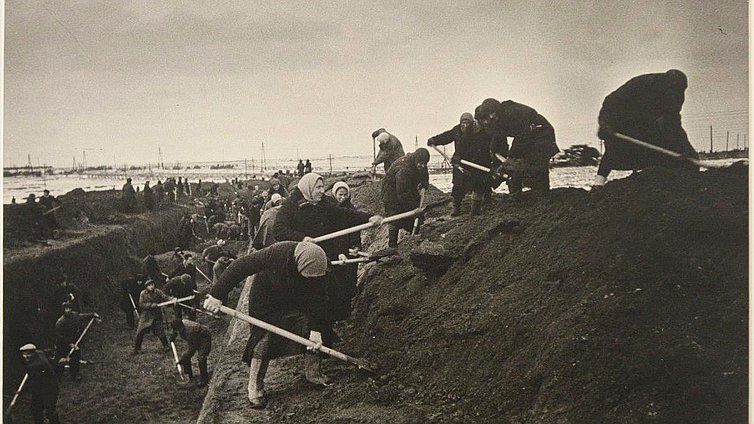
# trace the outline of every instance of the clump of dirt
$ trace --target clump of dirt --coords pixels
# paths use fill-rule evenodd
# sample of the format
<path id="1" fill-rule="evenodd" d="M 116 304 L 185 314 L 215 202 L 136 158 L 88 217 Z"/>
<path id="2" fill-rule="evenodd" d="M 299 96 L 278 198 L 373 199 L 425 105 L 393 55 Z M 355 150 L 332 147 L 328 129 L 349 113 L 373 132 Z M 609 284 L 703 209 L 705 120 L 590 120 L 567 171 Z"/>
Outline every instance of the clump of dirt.
<path id="1" fill-rule="evenodd" d="M 404 237 L 399 247 L 401 258 L 363 267 L 353 319 L 339 329 L 345 341 L 334 348 L 381 364 L 381 372 L 373 376 L 332 358 L 325 369 L 336 383 L 318 391 L 289 376 L 301 367 L 295 359 L 277 362 L 282 378 L 273 379 L 270 404 L 264 412 L 239 409 L 232 422 L 376 423 L 381 422 L 506 422 L 529 423 L 590 422 L 745 422 L 747 417 L 748 257 L 748 189 L 746 176 L 714 171 L 696 173 L 680 170 L 648 169 L 634 176 L 609 183 L 601 192 L 591 193 L 578 189 L 556 189 L 543 198 L 527 192 L 515 203 L 496 196 L 480 217 L 449 218 L 449 206 L 431 216 L 420 237 Z M 413 265 L 410 252 L 454 254 L 448 270 L 427 273 Z M 375 183 L 354 193 L 355 201 L 372 197 L 371 205 L 379 188 Z M 246 397 L 243 385 L 234 390 L 239 399 Z M 423 241 L 443 246 L 421 250 Z M 384 244 L 383 234 L 377 233 L 374 245 Z"/>

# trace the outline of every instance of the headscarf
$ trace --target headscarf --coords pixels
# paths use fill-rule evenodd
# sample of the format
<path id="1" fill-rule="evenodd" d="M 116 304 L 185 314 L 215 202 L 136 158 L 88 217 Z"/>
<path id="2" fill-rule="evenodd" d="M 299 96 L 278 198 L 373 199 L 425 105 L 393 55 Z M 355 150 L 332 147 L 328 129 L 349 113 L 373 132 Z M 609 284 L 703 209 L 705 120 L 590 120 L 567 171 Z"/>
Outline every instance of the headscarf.
<path id="1" fill-rule="evenodd" d="M 332 189 L 332 193 L 333 197 L 335 196 L 338 189 L 342 188 L 346 189 L 347 195 L 348 196 L 350 196 L 350 188 L 347 183 L 341 181 L 337 181 L 333 186 Z"/>
<path id="2" fill-rule="evenodd" d="M 303 197 L 308 201 L 313 202 L 313 198 L 312 193 L 317 182 L 320 180 L 324 181 L 323 177 L 318 174 L 311 172 L 312 173 L 305 174 L 298 182 L 297 186 L 302 193 Z"/>
<path id="3" fill-rule="evenodd" d="M 464 112 L 461 116 L 459 120 L 459 122 L 460 122 L 464 120 L 468 120 L 472 122 L 474 121 L 474 118 L 472 114 L 468 112 Z"/>
<path id="4" fill-rule="evenodd" d="M 301 275 L 306 278 L 310 278 L 321 277 L 325 275 L 327 269 L 328 263 L 327 257 L 323 249 L 319 246 L 310 242 L 299 242 L 296 246 L 294 253 L 298 270 Z"/>
<path id="5" fill-rule="evenodd" d="M 390 140 L 390 136 L 387 132 L 383 132 L 376 137 L 375 140 L 379 145 L 381 145 L 388 142 Z"/>

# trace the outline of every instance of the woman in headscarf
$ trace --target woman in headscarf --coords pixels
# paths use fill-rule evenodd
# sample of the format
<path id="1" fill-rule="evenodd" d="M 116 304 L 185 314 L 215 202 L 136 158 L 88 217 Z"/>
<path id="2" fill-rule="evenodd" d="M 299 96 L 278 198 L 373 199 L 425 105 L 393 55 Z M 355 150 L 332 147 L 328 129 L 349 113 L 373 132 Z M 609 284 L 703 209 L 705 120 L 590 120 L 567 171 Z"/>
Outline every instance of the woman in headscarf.
<path id="1" fill-rule="evenodd" d="M 255 276 L 249 292 L 249 315 L 278 327 L 310 339 L 316 343 L 322 343 L 322 331 L 326 323 L 326 311 L 324 279 L 328 265 L 327 257 L 322 249 L 313 243 L 284 241 L 251 253 L 236 260 L 224 271 L 212 286 L 204 303 L 204 308 L 213 313 L 218 312 L 223 302 L 227 300 L 229 292 L 248 276 Z M 252 408 L 263 408 L 266 404 L 264 380 L 268 365 L 272 359 L 304 353 L 305 378 L 313 384 L 325 385 L 329 380 L 321 371 L 321 359 L 319 355 L 306 351 L 303 345 L 295 343 L 255 326 L 250 326 L 251 332 L 242 359 L 250 368 L 248 396 Z"/>
<path id="2" fill-rule="evenodd" d="M 316 237 L 368 222 L 381 223 L 382 217 L 378 215 L 371 216 L 367 213 L 344 207 L 340 207 L 332 197 L 324 196 L 324 179 L 316 173 L 309 173 L 304 175 L 290 195 L 283 203 L 276 218 L 273 232 L 274 240 L 309 241 Z M 349 244 L 350 236 L 347 235 L 319 243 L 326 253 L 329 260 L 337 260 L 340 253 L 347 253 L 348 248 L 342 249 L 342 244 Z M 347 280 L 345 274 L 341 275 L 341 271 L 336 271 L 328 284 L 333 294 L 336 287 L 353 284 L 353 280 Z M 345 317 L 342 312 L 338 315 L 331 315 L 328 322 L 332 323 L 350 315 L 350 296 L 347 302 Z M 324 334 L 326 345 L 330 345 L 332 333 L 328 331 Z"/>
<path id="3" fill-rule="evenodd" d="M 333 278 L 328 286 L 329 303 L 329 310 L 330 316 L 333 322 L 339 321 L 348 318 L 351 312 L 351 301 L 356 292 L 358 264 L 345 264 L 343 265 L 335 266 L 333 270 Z M 334 240 L 335 244 L 334 250 L 338 253 L 340 259 L 345 259 L 343 256 L 347 254 L 351 248 L 361 249 L 361 241 L 360 232 L 357 232 Z M 357 210 L 351 201 L 350 187 L 344 182 L 336 182 L 331 191 L 332 196 L 340 207 L 352 210 Z"/>

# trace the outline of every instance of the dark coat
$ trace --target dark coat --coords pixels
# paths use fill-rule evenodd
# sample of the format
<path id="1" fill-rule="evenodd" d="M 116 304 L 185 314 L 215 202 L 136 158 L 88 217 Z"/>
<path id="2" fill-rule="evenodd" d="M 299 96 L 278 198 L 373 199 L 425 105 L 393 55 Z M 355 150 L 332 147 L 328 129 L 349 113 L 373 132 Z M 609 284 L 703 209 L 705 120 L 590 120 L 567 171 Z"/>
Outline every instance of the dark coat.
<path id="1" fill-rule="evenodd" d="M 274 238 L 273 234 L 276 218 L 280 210 L 281 206 L 277 206 L 271 208 L 263 213 L 259 224 L 259 228 L 252 242 L 253 247 L 260 250 L 273 244 L 278 241 Z"/>
<path id="2" fill-rule="evenodd" d="M 694 158 L 698 158 L 698 154 L 689 142 L 686 132 L 682 129 L 680 112 L 685 99 L 684 88 L 671 89 L 670 82 L 665 73 L 644 74 L 633 78 L 606 97 L 599 114 L 599 122 L 610 126 L 613 130 L 663 148 Z M 610 137 L 605 142 L 605 153 L 602 161 L 610 162 L 610 169 L 636 169 L 652 165 L 671 165 L 673 160 L 659 153 Z"/>
<path id="3" fill-rule="evenodd" d="M 68 302 L 75 311 L 79 312 L 81 309 L 81 293 L 78 287 L 73 284 L 69 283 L 65 285 L 61 284 L 55 287 L 53 294 L 53 301 L 55 306 L 55 310 L 61 313 L 63 312 L 63 303 Z"/>
<path id="4" fill-rule="evenodd" d="M 351 301 L 356 292 L 358 264 L 353 264 L 333 266 L 331 278 L 327 278 L 328 317 L 331 322 L 339 321 L 348 318 L 351 313 Z M 334 239 L 334 250 L 338 253 L 347 254 L 350 248 L 354 247 L 361 248 L 361 240 L 360 231 L 350 235 Z M 348 198 L 338 206 L 352 210 L 357 210 Z"/>
<path id="5" fill-rule="evenodd" d="M 229 292 L 248 276 L 255 275 L 249 295 L 249 315 L 273 325 L 284 327 L 286 316 L 293 312 L 303 313 L 308 319 L 310 330 L 323 332 L 326 320 L 325 279 L 305 279 L 298 271 L 294 254 L 298 242 L 284 241 L 251 253 L 238 259 L 231 264 L 212 286 L 209 293 L 212 297 L 225 301 Z M 249 364 L 254 348 L 267 331 L 253 325 L 243 360 Z M 278 357 L 291 352 L 280 337 L 273 336 L 273 346 L 270 358 Z M 303 352 L 304 347 L 299 345 L 294 352 Z M 308 332 L 299 336 L 308 337 Z"/>
<path id="6" fill-rule="evenodd" d="M 314 204 L 305 200 L 300 190 L 296 188 L 282 204 L 274 224 L 273 235 L 274 239 L 278 241 L 290 240 L 295 241 L 301 241 L 306 235 L 313 238 L 339 230 L 366 223 L 371 216 L 367 213 L 339 207 L 334 199 L 325 195 L 319 203 Z M 319 243 L 330 259 L 336 259 L 338 254 L 336 247 L 336 239 Z"/>
<path id="7" fill-rule="evenodd" d="M 164 292 L 159 289 L 155 288 L 153 293 L 146 289 L 142 291 L 139 297 L 139 304 L 140 314 L 137 332 L 155 326 L 155 331 L 159 334 L 164 334 L 163 323 L 163 317 L 161 309 L 156 304 L 169 300 L 169 298 Z"/>
<path id="8" fill-rule="evenodd" d="M 58 384 L 58 380 L 54 368 L 43 351 L 37 349 L 35 352 L 36 356 L 31 358 L 29 362 L 25 364 L 25 368 L 28 375 L 27 385 L 33 397 L 40 396 L 52 396 L 57 397 L 59 389 Z"/>
<path id="9" fill-rule="evenodd" d="M 193 289 L 196 289 L 196 281 L 197 269 L 195 265 L 191 264 L 185 265 L 182 263 L 177 266 L 169 276 L 171 278 L 184 274 L 188 274 L 191 278 Z"/>
<path id="10" fill-rule="evenodd" d="M 373 165 L 375 166 L 384 163 L 384 169 L 386 173 L 389 169 L 397 160 L 405 155 L 402 145 L 398 138 L 393 135 L 388 133 L 390 137 L 388 141 L 379 145 L 379 152 L 374 160 Z"/>
<path id="11" fill-rule="evenodd" d="M 502 102 L 497 110 L 498 122 L 492 133 L 493 139 L 493 150 L 504 150 L 504 148 L 496 147 L 495 144 L 507 143 L 507 137 L 513 138 L 507 157 L 536 162 L 546 162 L 559 151 L 556 143 L 554 129 L 550 123 L 534 109 L 528 106 L 508 100 Z"/>
<path id="12" fill-rule="evenodd" d="M 468 133 L 463 133 L 459 124 L 449 130 L 435 136 L 431 140 L 433 145 L 446 145 L 451 143 L 455 143 L 455 150 L 451 161 L 455 164 L 460 163 L 460 159 L 478 164 L 492 169 L 492 158 L 490 150 L 492 137 L 475 124 L 475 129 Z M 454 169 L 453 176 L 453 185 L 463 185 L 468 183 L 474 190 L 481 191 L 485 190 L 489 185 L 487 174 L 479 170 L 464 166 L 465 174 Z"/>
<path id="13" fill-rule="evenodd" d="M 387 173 L 382 182 L 381 195 L 387 217 L 400 213 L 409 211 L 418 207 L 420 202 L 419 186 L 428 187 L 428 173 L 426 168 L 419 170 L 416 166 L 416 159 L 413 153 L 409 153 L 395 162 Z M 398 226 L 402 228 L 413 228 L 413 219 L 409 218 L 395 223 Z"/>
<path id="14" fill-rule="evenodd" d="M 55 333 L 58 345 L 68 345 L 73 344 L 77 341 L 86 322 L 94 318 L 94 314 L 90 313 L 78 313 L 74 311 L 69 315 L 63 314 L 57 321 L 55 325 Z"/>

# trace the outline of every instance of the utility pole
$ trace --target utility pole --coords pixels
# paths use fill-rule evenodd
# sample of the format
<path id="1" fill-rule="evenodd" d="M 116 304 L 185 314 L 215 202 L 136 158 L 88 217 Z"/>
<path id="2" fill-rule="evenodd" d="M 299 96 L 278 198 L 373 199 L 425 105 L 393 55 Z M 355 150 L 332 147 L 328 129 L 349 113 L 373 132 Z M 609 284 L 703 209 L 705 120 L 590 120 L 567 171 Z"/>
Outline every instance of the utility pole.
<path id="1" fill-rule="evenodd" d="M 261 172 L 263 172 L 265 171 L 267 166 L 266 161 L 264 148 L 264 144 L 265 143 L 261 142 Z"/>
<path id="2" fill-rule="evenodd" d="M 736 150 L 739 150 L 739 143 L 740 133 L 737 133 L 736 142 Z"/>
<path id="3" fill-rule="evenodd" d="M 245 175 L 245 179 L 248 179 L 248 168 L 247 159 L 244 159 Z"/>
<path id="4" fill-rule="evenodd" d="M 331 177 L 333 173 L 332 162 L 332 154 L 329 154 L 329 165 L 330 171 L 330 175 Z"/>
<path id="5" fill-rule="evenodd" d="M 710 152 L 708 153 L 712 153 L 713 151 L 713 128 L 714 127 L 710 126 Z"/>
<path id="6" fill-rule="evenodd" d="M 418 149 L 418 136 L 415 136 L 415 150 Z"/>
<path id="7" fill-rule="evenodd" d="M 729 149 L 729 131 L 726 131 L 726 147 L 725 151 L 727 152 Z"/>

